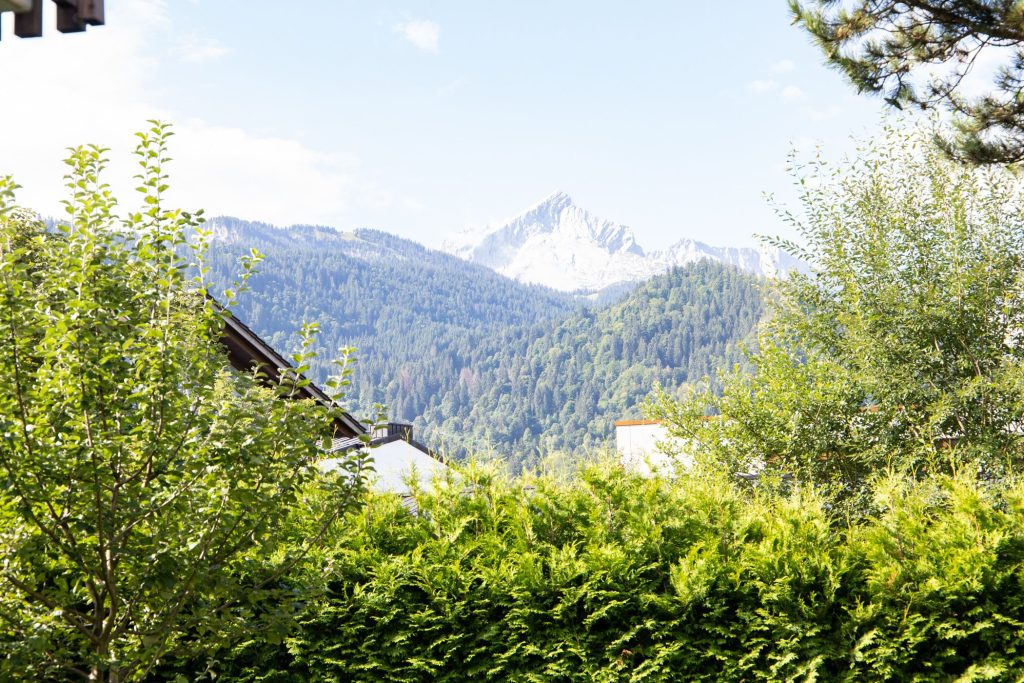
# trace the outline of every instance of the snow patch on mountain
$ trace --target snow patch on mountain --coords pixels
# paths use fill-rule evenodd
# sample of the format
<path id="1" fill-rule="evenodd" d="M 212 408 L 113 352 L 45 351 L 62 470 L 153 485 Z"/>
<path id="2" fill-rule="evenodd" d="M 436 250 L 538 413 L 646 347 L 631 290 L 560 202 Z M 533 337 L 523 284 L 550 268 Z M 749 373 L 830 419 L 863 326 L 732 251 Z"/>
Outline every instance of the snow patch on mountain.
<path id="1" fill-rule="evenodd" d="M 672 268 L 707 259 L 738 267 L 753 274 L 770 277 L 783 276 L 790 271 L 807 269 L 804 262 L 776 248 L 765 246 L 756 249 L 715 247 L 690 239 L 681 240 L 664 251 L 645 253 L 629 227 L 600 218 L 577 206 L 565 192 L 556 192 L 509 221 L 480 231 L 467 231 L 454 236 L 442 246 L 445 250 L 471 262 L 486 266 L 502 274 L 522 282 L 540 284 L 560 290 L 585 294 L 598 292 L 623 283 L 640 282 Z"/>

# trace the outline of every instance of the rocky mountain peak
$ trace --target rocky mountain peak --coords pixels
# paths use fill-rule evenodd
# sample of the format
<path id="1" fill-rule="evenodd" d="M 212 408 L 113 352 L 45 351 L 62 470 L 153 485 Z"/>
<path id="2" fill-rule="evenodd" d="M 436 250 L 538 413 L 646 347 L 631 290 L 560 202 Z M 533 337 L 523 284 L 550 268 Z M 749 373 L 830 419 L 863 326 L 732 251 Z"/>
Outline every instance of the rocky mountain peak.
<path id="1" fill-rule="evenodd" d="M 756 249 L 718 248 L 685 238 L 663 252 L 645 253 L 628 226 L 598 217 L 576 205 L 567 193 L 557 190 L 508 221 L 481 231 L 463 233 L 445 244 L 445 249 L 458 256 L 523 282 L 535 283 L 570 292 L 592 293 L 625 283 L 640 282 L 677 265 L 683 265 L 705 258 L 736 266 L 758 275 L 776 276 L 797 266 L 796 260 Z"/>

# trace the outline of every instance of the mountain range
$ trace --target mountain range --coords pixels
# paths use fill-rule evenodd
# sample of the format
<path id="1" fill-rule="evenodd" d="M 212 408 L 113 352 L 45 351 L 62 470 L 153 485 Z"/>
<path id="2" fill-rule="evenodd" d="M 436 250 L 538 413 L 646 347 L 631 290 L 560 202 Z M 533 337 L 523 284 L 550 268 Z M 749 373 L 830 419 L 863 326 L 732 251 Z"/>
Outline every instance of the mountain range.
<path id="1" fill-rule="evenodd" d="M 312 362 L 311 377 L 321 382 L 333 369 L 328 359 L 341 346 L 356 346 L 358 362 L 349 387 L 348 408 L 363 417 L 377 401 L 387 405 L 390 418 L 415 422 L 417 435 L 454 457 L 489 450 L 516 467 L 527 465 L 545 452 L 609 445 L 614 437 L 614 420 L 641 416 L 640 404 L 657 383 L 672 391 L 739 359 L 738 344 L 750 338 L 761 316 L 761 278 L 719 258 L 676 256 L 685 266 L 669 265 L 669 255 L 650 261 L 626 227 L 593 218 L 566 198 L 555 198 L 525 213 L 517 223 L 525 231 L 555 225 L 544 234 L 580 250 L 579 263 L 602 253 L 637 257 L 629 279 L 595 280 L 591 293 L 621 287 L 616 297 L 582 297 L 587 288 L 555 288 L 510 278 L 485 265 L 376 230 L 341 231 L 321 226 L 277 226 L 225 217 L 211 219 L 210 275 L 216 289 L 231 286 L 239 262 L 254 246 L 266 256 L 234 313 L 284 354 L 297 347 L 296 331 L 306 322 L 319 323 L 322 358 Z M 525 262 L 525 253 L 505 241 L 511 261 Z M 768 261 L 753 258 L 749 249 L 748 269 L 763 268 Z M 576 240 L 565 240 L 572 226 Z"/>
<path id="2" fill-rule="evenodd" d="M 443 249 L 468 261 L 485 266 L 520 282 L 541 284 L 562 291 L 585 295 L 595 295 L 644 281 L 671 268 L 706 260 L 734 266 L 757 276 L 774 277 L 807 267 L 802 261 L 775 247 L 745 248 L 716 247 L 691 239 L 682 239 L 663 251 L 645 252 L 628 226 L 595 216 L 579 206 L 565 192 L 555 192 L 517 216 L 501 224 L 483 229 L 456 234 L 444 243 Z"/>

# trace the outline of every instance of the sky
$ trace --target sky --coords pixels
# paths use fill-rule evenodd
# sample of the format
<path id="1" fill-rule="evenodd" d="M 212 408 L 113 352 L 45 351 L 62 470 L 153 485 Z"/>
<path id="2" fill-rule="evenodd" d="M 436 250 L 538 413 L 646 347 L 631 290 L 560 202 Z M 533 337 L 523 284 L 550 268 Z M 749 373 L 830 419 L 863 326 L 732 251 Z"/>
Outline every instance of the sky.
<path id="1" fill-rule="evenodd" d="M 696 3 L 662 0 L 457 1 L 307 0 L 301 3 L 229 0 L 106 0 L 107 25 L 74 35 L 56 32 L 53 4 L 47 1 L 43 39 L 16 39 L 10 13 L 0 18 L 0 174 L 13 174 L 22 187 L 18 202 L 51 216 L 59 210 L 66 147 L 93 142 L 110 148 L 109 181 L 126 207 L 133 207 L 131 150 L 138 132 L 154 117 L 173 124 L 170 200 L 182 207 L 282 225 L 310 223 L 345 229 L 374 227 L 436 247 L 453 232 L 500 223 L 554 191 L 566 191 L 577 204 L 600 216 L 631 226 L 644 249 L 661 249 L 685 237 L 723 246 L 753 246 L 756 234 L 793 236 L 763 197 L 770 192 L 787 205 L 795 200 L 786 156 L 821 146 L 828 155 L 840 156 L 878 127 L 884 106 L 879 100 L 857 95 L 790 21 L 785 0 Z"/>

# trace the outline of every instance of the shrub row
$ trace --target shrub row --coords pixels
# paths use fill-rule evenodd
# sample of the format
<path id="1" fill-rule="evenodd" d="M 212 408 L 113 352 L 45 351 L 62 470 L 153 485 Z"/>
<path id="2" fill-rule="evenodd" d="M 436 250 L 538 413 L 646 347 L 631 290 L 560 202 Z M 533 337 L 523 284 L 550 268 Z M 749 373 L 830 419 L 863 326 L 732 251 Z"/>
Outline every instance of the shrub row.
<path id="1" fill-rule="evenodd" d="M 641 479 L 609 465 L 586 470 L 571 482 L 543 476 L 509 481 L 481 471 L 418 496 L 419 513 L 410 513 L 396 497 L 376 496 L 340 533 L 322 563 L 325 591 L 304 609 L 300 627 L 281 643 L 255 639 L 190 665 L 190 676 L 209 668 L 222 680 L 467 681 L 542 681 L 1023 680 L 1024 663 L 1024 485 L 991 486 L 962 475 L 911 483 L 888 478 L 875 484 L 875 513 L 852 524 L 831 517 L 827 498 L 804 488 L 772 496 L 711 476 L 691 476 L 674 481 Z"/>

